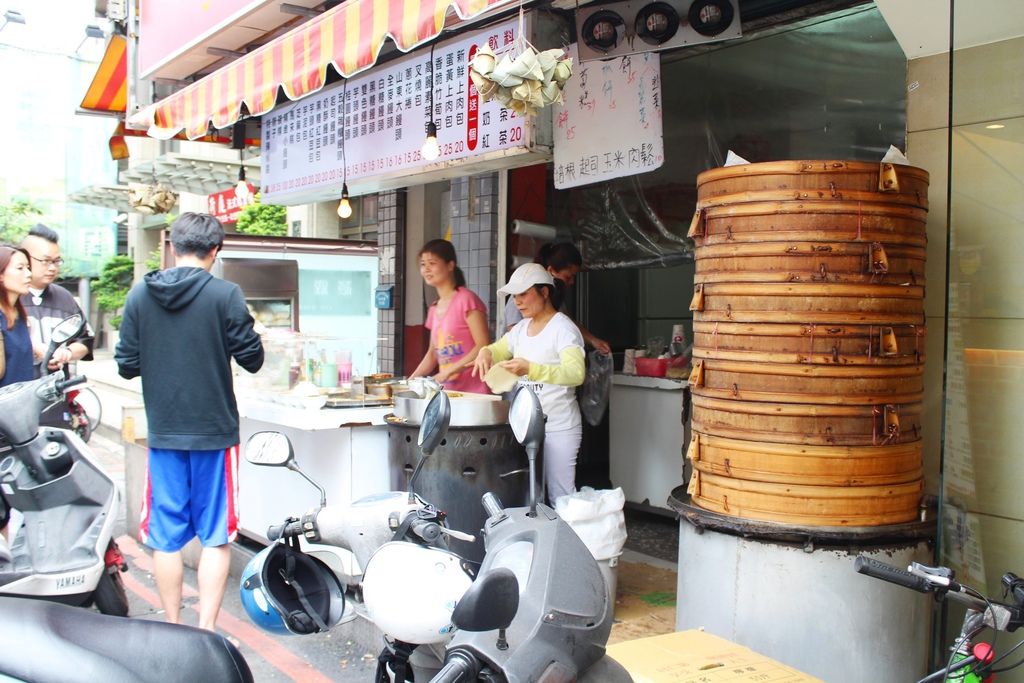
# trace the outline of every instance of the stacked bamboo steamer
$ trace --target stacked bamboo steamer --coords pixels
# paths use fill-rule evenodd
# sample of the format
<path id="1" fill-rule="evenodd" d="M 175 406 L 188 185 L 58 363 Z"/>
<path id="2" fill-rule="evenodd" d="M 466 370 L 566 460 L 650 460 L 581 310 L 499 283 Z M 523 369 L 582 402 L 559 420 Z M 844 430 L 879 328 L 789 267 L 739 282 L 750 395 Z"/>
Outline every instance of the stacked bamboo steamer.
<path id="1" fill-rule="evenodd" d="M 695 506 L 742 518 L 806 526 L 861 527 L 902 523 L 916 519 L 923 490 L 921 413 L 924 361 L 924 286 L 928 173 L 912 166 L 843 161 L 783 161 L 718 168 L 698 175 L 698 209 L 689 233 L 696 243 L 693 367 L 689 382 L 693 397 L 692 436 L 687 455 L 694 467 L 688 491 Z"/>

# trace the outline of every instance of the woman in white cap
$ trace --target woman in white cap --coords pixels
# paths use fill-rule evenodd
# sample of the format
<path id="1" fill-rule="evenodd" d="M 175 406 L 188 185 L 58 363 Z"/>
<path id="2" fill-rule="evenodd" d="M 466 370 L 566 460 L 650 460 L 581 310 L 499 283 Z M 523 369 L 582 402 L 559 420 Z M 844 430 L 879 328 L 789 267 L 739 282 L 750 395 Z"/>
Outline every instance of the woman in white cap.
<path id="1" fill-rule="evenodd" d="M 495 364 L 518 377 L 518 384 L 538 393 L 546 417 L 544 449 L 544 476 L 548 499 L 552 504 L 557 497 L 575 492 L 576 461 L 582 437 L 582 422 L 574 388 L 583 383 L 585 376 L 584 343 L 579 329 L 569 317 L 557 311 L 551 300 L 557 288 L 553 277 L 542 265 L 533 263 L 520 266 L 512 275 L 508 283 L 497 291 L 501 294 L 511 295 L 524 318 L 495 343 L 481 349 L 474 363 L 474 374 L 483 378 Z"/>
<path id="2" fill-rule="evenodd" d="M 544 267 L 556 280 L 561 280 L 565 290 L 555 297 L 555 309 L 564 313 L 563 296 L 573 284 L 583 265 L 582 255 L 571 242 L 545 243 L 538 252 L 534 262 Z M 604 354 L 611 353 L 610 344 L 591 333 L 578 322 L 574 321 L 581 333 L 585 342 Z M 524 318 L 514 303 L 514 297 L 508 296 L 504 312 L 506 325 L 508 330 Z"/>

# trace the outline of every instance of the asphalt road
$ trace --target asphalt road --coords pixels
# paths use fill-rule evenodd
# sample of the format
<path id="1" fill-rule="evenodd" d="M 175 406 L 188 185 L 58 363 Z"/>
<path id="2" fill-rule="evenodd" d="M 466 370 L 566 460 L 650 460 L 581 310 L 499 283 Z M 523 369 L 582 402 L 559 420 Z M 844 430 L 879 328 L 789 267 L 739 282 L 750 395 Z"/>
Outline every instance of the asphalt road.
<path id="1" fill-rule="evenodd" d="M 239 576 L 232 576 L 217 624 L 217 631 L 237 644 L 259 683 L 279 682 L 292 680 L 312 683 L 372 681 L 377 664 L 376 655 L 380 650 L 369 651 L 365 644 L 368 637 L 359 628 L 359 620 L 351 624 L 340 625 L 326 634 L 284 637 L 271 635 L 255 627 L 242 609 L 237 588 Z M 129 571 L 122 575 L 128 594 L 130 607 L 129 618 L 163 620 L 163 615 L 152 572 L 151 553 L 135 539 L 126 535 L 125 511 L 122 494 L 122 506 L 116 526 L 117 541 L 128 562 Z M 89 444 L 123 491 L 124 471 L 124 456 L 122 446 L 96 433 Z M 195 571 L 185 567 L 182 617 L 185 624 L 196 626 L 198 621 L 198 593 Z"/>

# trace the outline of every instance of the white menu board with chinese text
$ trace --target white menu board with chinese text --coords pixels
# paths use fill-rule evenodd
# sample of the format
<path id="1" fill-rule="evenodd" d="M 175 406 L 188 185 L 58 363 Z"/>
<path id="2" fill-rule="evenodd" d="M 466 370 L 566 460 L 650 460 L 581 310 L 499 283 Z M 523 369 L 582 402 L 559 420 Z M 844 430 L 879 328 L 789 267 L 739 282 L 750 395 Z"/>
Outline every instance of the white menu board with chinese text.
<path id="1" fill-rule="evenodd" d="M 564 105 L 554 108 L 554 183 L 556 188 L 564 189 L 651 171 L 660 167 L 664 161 L 664 154 L 660 57 L 658 53 L 646 53 L 598 61 L 579 62 L 576 44 L 568 47 L 575 64 L 574 73 L 563 90 Z"/>
<path id="2" fill-rule="evenodd" d="M 326 88 L 295 103 L 276 108 L 262 119 L 262 199 L 268 203 L 295 203 L 296 197 L 304 201 L 321 200 L 325 191 L 340 193 L 343 176 L 350 185 L 357 185 L 359 179 L 408 170 L 495 151 L 526 147 L 529 137 L 528 122 L 494 101 L 482 103 L 470 80 L 468 64 L 479 44 L 489 43 L 493 50 L 500 53 L 515 41 L 520 22 L 513 20 L 435 47 L 432 58 L 429 50 L 390 62 L 364 74 Z M 426 136 L 425 128 L 430 115 L 431 73 L 433 77 L 433 118 L 442 155 L 434 161 L 423 160 L 420 150 Z"/>

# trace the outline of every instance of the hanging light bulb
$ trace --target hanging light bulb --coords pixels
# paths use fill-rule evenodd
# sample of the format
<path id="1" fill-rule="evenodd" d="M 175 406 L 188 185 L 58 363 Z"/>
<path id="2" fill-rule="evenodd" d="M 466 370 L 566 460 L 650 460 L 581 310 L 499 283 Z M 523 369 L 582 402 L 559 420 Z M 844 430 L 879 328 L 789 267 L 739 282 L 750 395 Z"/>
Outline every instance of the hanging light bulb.
<path id="1" fill-rule="evenodd" d="M 437 140 L 437 131 L 436 124 L 431 120 L 427 125 L 427 138 L 421 149 L 421 154 L 424 159 L 429 160 L 433 160 L 438 158 L 440 154 L 440 149 Z"/>
<path id="2" fill-rule="evenodd" d="M 244 166 L 240 166 L 238 180 L 234 192 L 237 199 L 244 201 L 250 196 L 250 191 L 246 179 Z"/>
<path id="3" fill-rule="evenodd" d="M 347 183 L 343 183 L 343 186 L 341 198 L 337 211 L 338 216 L 343 219 L 346 219 L 352 216 L 353 210 L 349 200 L 349 194 L 347 186 Z"/>

